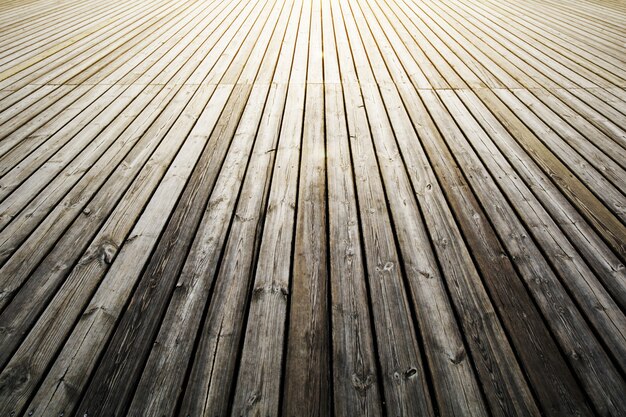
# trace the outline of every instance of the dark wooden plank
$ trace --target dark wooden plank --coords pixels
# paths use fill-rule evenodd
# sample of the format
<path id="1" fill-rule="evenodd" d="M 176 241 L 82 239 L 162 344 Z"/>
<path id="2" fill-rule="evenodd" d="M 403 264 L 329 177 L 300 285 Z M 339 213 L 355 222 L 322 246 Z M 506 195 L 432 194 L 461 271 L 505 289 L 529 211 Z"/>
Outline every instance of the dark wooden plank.
<path id="1" fill-rule="evenodd" d="M 373 332 L 363 248 L 359 227 L 359 209 L 356 199 L 355 180 L 353 176 L 345 106 L 339 70 L 338 58 L 329 0 L 323 0 L 322 5 L 322 19 L 324 60 L 324 95 L 327 157 L 328 205 L 328 243 L 330 271 L 330 285 L 333 393 L 334 413 L 337 417 L 345 417 L 357 415 L 382 416 L 383 410 L 374 336 Z"/>
<path id="2" fill-rule="evenodd" d="M 592 415 L 580 387 L 570 370 L 540 314 L 528 293 L 506 250 L 490 223 L 489 218 L 474 195 L 466 178 L 474 178 L 470 170 L 472 166 L 465 159 L 467 145 L 463 143 L 462 133 L 456 126 L 453 119 L 433 91 L 420 91 L 425 107 L 417 104 L 419 110 L 430 113 L 441 131 L 441 135 L 434 134 L 431 141 L 423 142 L 436 171 L 474 257 L 479 267 L 494 304 L 511 340 L 543 413 L 554 416 L 571 415 Z M 468 167 L 465 175 L 455 161 L 450 149 L 454 150 L 458 163 Z M 473 182 L 475 190 L 481 186 Z M 483 183 L 486 179 L 480 178 L 478 182 Z"/>
<path id="3" fill-rule="evenodd" d="M 475 416 L 486 412 L 476 379 L 481 380 L 484 393 L 494 415 L 539 415 L 535 401 L 490 301 L 432 169 L 420 143 L 429 140 L 436 131 L 424 108 L 414 107 L 420 100 L 403 75 L 400 62 L 382 36 L 378 36 L 375 43 L 366 49 L 376 81 L 380 86 L 381 100 L 387 109 L 396 109 L 388 115 L 393 132 L 387 130 L 377 141 L 377 150 L 384 177 L 386 169 L 395 172 L 391 177 L 397 185 L 396 190 L 389 198 L 403 255 L 405 260 L 407 273 L 414 283 L 413 290 L 418 317 L 438 317 L 437 324 L 424 320 L 420 323 L 426 344 L 426 352 L 431 362 L 433 381 L 439 400 L 440 407 L 444 413 L 463 415 L 469 408 Z M 409 227 L 411 221 L 397 216 L 393 205 L 409 207 L 413 204 L 407 196 L 402 196 L 400 189 L 402 175 L 390 161 L 395 151 L 393 142 L 385 139 L 395 135 L 406 165 L 417 202 L 424 219 L 421 240 L 418 226 Z M 406 242 L 424 241 L 418 246 L 426 247 L 429 237 L 441 269 L 419 260 L 418 252 Z M 453 352 L 467 352 L 468 361 L 455 361 Z M 432 352 L 432 345 L 449 351 L 448 358 L 441 358 L 438 351 Z M 370 98 L 365 107 L 373 106 L 372 113 L 383 113 L 384 109 L 376 106 Z M 368 28 L 367 23 L 359 19 L 358 8 L 353 7 L 360 28 Z M 465 340 L 452 336 L 458 327 L 465 333 Z M 428 281 L 416 274 L 416 270 L 430 274 Z M 476 367 L 476 376 L 469 366 L 470 359 Z M 362 38 L 367 42 L 367 31 L 361 29 Z M 500 369 L 497 363 L 507 363 L 507 369 Z M 375 29 L 375 20 L 371 19 L 370 28 Z M 410 114 L 402 109 L 407 104 Z M 352 41 L 353 50 L 358 42 Z M 360 79 L 371 77 L 361 74 Z M 438 285 L 432 282 L 444 281 Z M 456 315 L 450 304 L 456 308 Z"/>
<path id="4" fill-rule="evenodd" d="M 183 144 L 175 159 L 161 164 L 156 157 L 147 171 L 127 194 L 128 198 L 108 220 L 100 235 L 95 240 L 82 261 L 77 264 L 58 296 L 59 300 L 47 317 L 53 317 L 57 314 L 80 315 L 83 304 L 73 304 L 72 295 L 80 290 L 81 298 L 90 297 L 98 283 L 108 271 L 105 282 L 112 280 L 117 283 L 101 286 L 87 311 L 82 317 L 65 347 L 62 359 L 58 360 L 42 386 L 56 387 L 49 389 L 41 389 L 33 400 L 33 410 L 46 415 L 52 409 L 63 411 L 67 407 L 72 409 L 80 399 L 77 395 L 87 381 L 90 371 L 95 365 L 101 344 L 114 325 L 107 314 L 95 304 L 105 303 L 110 314 L 119 314 L 131 290 L 142 264 L 140 258 L 146 259 L 159 234 L 153 231 L 163 226 L 168 217 L 163 213 L 169 213 L 184 185 L 188 174 L 193 168 L 233 89 L 233 85 L 218 86 L 212 84 L 200 87 L 185 110 L 176 114 L 177 123 L 170 129 L 166 129 L 167 137 L 165 150 L 170 148 L 175 152 Z M 12 360 L 19 364 L 23 355 L 32 356 L 32 351 L 44 350 L 42 361 L 48 360 L 64 339 L 66 333 L 50 331 L 46 336 L 53 340 L 32 336 Z M 224 74 L 234 55 L 222 54 L 225 47 L 233 40 L 227 36 L 210 50 L 213 60 L 211 76 L 215 73 Z M 131 213 L 141 214 L 142 205 L 151 196 L 154 186 L 146 187 L 144 182 L 157 183 L 171 162 L 171 168 L 137 223 L 134 238 L 125 239 L 135 220 Z M 75 319 L 54 322 L 70 331 Z M 49 329 L 46 320 L 39 320 L 37 330 L 45 334 Z M 38 380 L 34 378 L 27 383 L 25 389 L 32 389 Z M 125 243 L 112 266 L 114 271 L 108 269 L 123 242 Z M 69 385 L 80 388 L 66 391 L 57 387 Z M 74 377 L 70 382 L 69 373 L 76 368 Z M 231 49 L 239 46 L 236 42 L 232 42 Z M 168 196 L 166 205 L 160 200 Z M 75 360 L 75 356 L 81 356 L 84 360 Z M 105 256 L 92 256 L 102 252 Z M 91 285 L 85 285 L 83 280 L 89 281 Z M 32 370 L 40 373 L 44 369 Z M 131 276 L 133 280 L 123 279 Z M 188 72 L 194 71 L 193 65 Z M 20 401 L 27 400 L 21 396 Z"/>
<path id="5" fill-rule="evenodd" d="M 597 410 L 607 413 L 619 414 L 625 405 L 618 393 L 624 383 L 611 361 L 575 304 L 548 263 L 560 257 L 554 256 L 546 260 L 535 245 L 528 244 L 528 233 L 519 226 L 519 220 L 509 215 L 506 220 L 492 223 L 496 228 L 536 301 L 571 365 L 576 372 Z M 553 240 L 556 233 L 546 233 L 542 223 L 533 218 L 542 212 L 541 207 L 527 190 L 525 185 L 515 180 L 517 174 L 512 173 L 505 158 L 491 140 L 502 146 L 501 138 L 506 137 L 505 128 L 499 125 L 489 110 L 479 105 L 478 97 L 468 100 L 463 92 L 452 93 L 438 92 L 447 106 L 486 165 L 496 174 L 492 177 L 502 184 L 502 191 L 511 199 L 516 210 L 526 212 L 532 216 L 526 223 L 533 229 L 543 234 L 545 239 Z M 493 193 L 489 193 L 482 205 L 492 220 L 506 213 L 500 208 L 504 205 L 493 203 Z M 526 161 L 520 155 L 510 158 L 516 168 L 523 172 Z M 461 97 L 467 108 L 463 106 L 457 96 Z M 581 277 L 591 279 L 593 275 L 589 274 Z M 507 154 L 511 155 L 511 149 L 504 148 Z M 568 261 L 574 257 L 565 257 Z M 509 144 L 514 148 L 519 145 Z"/>
<path id="6" fill-rule="evenodd" d="M 110 341 L 93 378 L 78 408 L 79 412 L 91 415 L 102 415 L 123 414 L 129 403 L 135 390 L 148 354 L 153 346 L 153 341 L 161 323 L 161 318 L 177 282 L 177 278 L 202 214 L 205 200 L 212 188 L 210 181 L 217 173 L 198 168 L 193 173 L 172 217 L 146 270 L 139 279 L 139 283 Z M 240 114 L 235 106 L 227 104 L 224 109 L 232 115 L 221 120 L 230 121 L 228 129 L 220 129 L 219 121 L 216 130 L 232 135 Z M 206 163 L 210 161 L 219 166 L 219 161 L 214 161 L 215 149 L 207 146 L 208 151 L 203 154 L 196 167 L 206 167 Z M 237 105 L 242 106 L 248 91 L 233 91 L 233 96 L 239 98 Z M 213 141 L 225 138 L 219 135 L 214 135 L 208 140 Z M 221 143 L 229 143 L 226 139 Z"/>
<path id="7" fill-rule="evenodd" d="M 330 356 L 331 352 L 329 299 L 328 294 L 329 288 L 327 220 L 326 148 L 325 137 L 323 58 L 322 53 L 321 0 L 314 0 L 312 5 L 309 37 L 309 51 L 306 81 L 307 83 L 302 138 L 295 232 L 294 254 L 289 315 L 287 349 L 285 361 L 285 378 L 281 413 L 287 416 L 329 416 L 332 408 Z"/>
<path id="8" fill-rule="evenodd" d="M 0 337 L 0 366 L 6 363 L 11 354 L 21 341 L 27 330 L 31 326 L 53 296 L 73 265 L 73 261 L 79 259 L 99 229 L 103 225 L 128 185 L 123 182 L 120 176 L 121 171 L 115 170 L 116 164 L 111 167 L 111 179 L 108 184 L 101 184 L 100 192 L 92 199 L 85 198 L 86 207 L 80 206 L 64 211 L 55 211 L 54 224 L 69 225 L 50 252 L 38 263 L 31 265 L 23 265 L 13 275 L 28 277 L 25 283 L 15 291 L 11 301 L 0 315 L 0 326 L 7 329 Z M 175 119 L 170 113 L 178 114 L 185 103 L 182 99 L 191 97 L 192 92 L 181 93 L 176 97 L 177 89 L 165 88 L 154 102 L 145 108 L 146 112 L 134 131 L 140 138 L 136 148 L 131 148 L 124 161 L 136 161 L 135 166 L 128 164 L 126 172 L 136 170 L 135 175 L 139 172 L 159 143 L 157 129 L 151 126 L 167 127 L 168 113 L 172 124 Z M 40 301 L 29 308 L 24 308 L 34 296 Z M 47 229 L 46 233 L 54 234 L 54 229 Z M 182 102 L 181 109 L 174 104 Z M 29 253 L 32 257 L 37 258 L 36 253 Z M 109 175 L 103 175 L 104 181 Z M 85 215 L 80 216 L 81 209 Z M 161 106 L 165 107 L 161 113 Z M 103 203 L 108 200 L 109 205 Z"/>
<path id="9" fill-rule="evenodd" d="M 626 257 L 626 227 L 577 179 L 562 162 L 557 159 L 522 123 L 492 92 L 485 90 L 476 90 L 479 97 L 494 111 L 494 115 L 505 125 L 527 151 L 548 173 L 562 191 L 580 211 L 586 219 L 594 225 L 611 246 L 622 258 Z"/>
<path id="10" fill-rule="evenodd" d="M 54 210 L 33 233 L 1 270 L 6 277 L 3 281 L 3 297 L 11 297 L 14 289 L 20 286 L 45 255 L 48 260 L 45 264 L 55 273 L 45 272 L 45 267 L 39 267 L 38 273 L 47 274 L 46 285 L 50 285 L 55 279 L 59 279 L 59 273 L 70 267 L 76 259 L 69 256 L 59 262 L 58 256 L 48 255 L 50 248 L 89 201 L 90 195 L 97 190 L 106 181 L 110 182 L 99 195 L 106 194 L 106 197 L 98 197 L 90 203 L 99 209 L 89 218 L 90 229 L 83 226 L 82 233 L 77 239 L 84 245 L 88 242 L 89 233 L 94 233 L 98 226 L 97 218 L 103 221 L 134 177 L 159 141 L 168 131 L 182 111 L 195 89 L 186 87 L 175 101 L 174 107 L 168 107 L 164 114 L 160 115 L 161 108 L 154 108 L 156 101 L 148 106 L 145 115 L 138 120 L 117 140 L 122 147 L 130 147 L 141 135 L 146 143 L 127 155 L 111 179 L 107 178 L 119 162 L 119 158 L 124 156 L 123 151 L 112 160 L 99 160 L 70 192 L 65 197 Z M 54 253 L 58 254 L 63 253 L 77 257 L 84 246 L 74 244 L 67 248 L 57 244 Z M 207 40 L 205 48 L 196 52 L 213 51 L 217 56 L 220 49 L 216 47 L 212 49 L 222 32 L 217 32 Z M 24 236 L 22 229 L 29 231 L 26 226 L 35 226 L 38 222 L 30 221 L 30 217 L 41 218 L 41 213 L 37 210 L 34 216 L 25 216 L 26 224 L 22 223 L 20 228 L 15 229 L 12 222 L 11 227 Z M 191 74 L 195 67 L 193 62 L 180 68 L 179 74 Z M 151 127 L 147 134 L 143 134 L 155 116 L 160 116 L 164 123 Z M 169 88 L 162 92 L 173 94 L 177 91 Z M 5 230 L 0 236 L 4 237 L 11 230 Z M 44 299 L 43 293 L 37 293 Z M 57 265 L 63 264 L 62 268 Z"/>

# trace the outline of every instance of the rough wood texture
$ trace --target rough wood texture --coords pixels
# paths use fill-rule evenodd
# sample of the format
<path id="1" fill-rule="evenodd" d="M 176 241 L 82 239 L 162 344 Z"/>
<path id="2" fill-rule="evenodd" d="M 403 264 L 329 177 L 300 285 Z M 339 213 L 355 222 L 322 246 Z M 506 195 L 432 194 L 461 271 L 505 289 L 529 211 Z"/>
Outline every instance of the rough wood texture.
<path id="1" fill-rule="evenodd" d="M 20 416 L 396 416 L 626 416 L 626 104 L 626 5 L 618 0 L 225 0 L 109 0 L 7 0 L 0 2 L 0 415 Z"/>

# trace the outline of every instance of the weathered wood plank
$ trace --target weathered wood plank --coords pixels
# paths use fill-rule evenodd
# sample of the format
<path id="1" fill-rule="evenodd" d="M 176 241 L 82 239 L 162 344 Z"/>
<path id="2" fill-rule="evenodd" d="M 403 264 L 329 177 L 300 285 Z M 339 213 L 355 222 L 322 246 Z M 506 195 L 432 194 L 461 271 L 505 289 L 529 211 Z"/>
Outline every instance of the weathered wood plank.
<path id="1" fill-rule="evenodd" d="M 284 112 L 278 143 L 263 228 L 263 235 L 260 243 L 242 349 L 231 414 L 235 416 L 254 415 L 278 415 L 283 377 L 284 348 L 292 272 L 292 257 L 298 181 L 305 106 L 307 67 L 309 51 L 308 47 L 312 2 L 304 2 L 300 19 L 285 107 L 288 111 Z"/>
<path id="2" fill-rule="evenodd" d="M 219 257 L 215 252 L 221 250 L 220 233 L 225 234 L 229 224 L 227 217 L 231 215 L 237 196 L 233 191 L 245 167 L 246 159 L 240 156 L 247 154 L 261 115 L 262 107 L 257 106 L 259 94 L 264 94 L 264 89 L 253 89 L 248 83 L 235 86 L 232 98 L 210 139 L 210 143 L 197 165 L 151 260 L 105 354 L 104 365 L 98 369 L 84 398 L 80 408 L 104 415 L 115 412 L 122 413 L 130 405 L 131 411 L 157 409 L 163 414 L 173 414 L 176 403 L 169 400 L 171 393 L 180 392 L 185 372 L 173 372 L 167 367 L 154 368 L 153 364 L 167 363 L 174 369 L 184 368 L 189 358 L 208 292 L 212 276 L 211 268 L 215 268 Z M 167 346 L 171 342 L 163 337 L 189 341 L 174 351 L 155 349 L 148 358 L 160 325 L 161 329 L 157 341 L 158 346 Z M 260 37 L 254 51 L 263 51 L 267 41 Z M 186 326 L 182 329 L 175 319 L 183 315 L 188 317 Z M 261 60 L 250 59 L 250 68 L 256 71 Z M 228 153 L 222 165 L 218 159 L 227 148 Z M 248 57 L 245 49 L 240 51 L 242 56 Z M 133 386 L 126 385 L 128 380 L 134 380 Z M 274 8 L 273 13 L 278 14 L 281 8 Z M 206 166 L 215 166 L 213 170 L 205 170 Z M 235 137 L 229 149 L 229 138 Z M 169 312 L 164 311 L 169 301 Z M 267 16 L 268 10 L 264 10 L 262 16 Z M 150 385 L 158 380 L 158 386 Z M 163 325 L 160 318 L 165 314 Z"/>
<path id="3" fill-rule="evenodd" d="M 619 0 L 527 0 L 518 4 L 497 0 L 228 0 L 97 1 L 93 0 L 5 0 L 0 2 L 0 414 L 39 415 L 306 415 L 317 416 L 468 415 L 621 415 L 626 413 L 626 342 L 626 81 L 624 31 L 626 8 Z"/>
<path id="4" fill-rule="evenodd" d="M 330 284 L 333 394 L 334 414 L 339 417 L 345 417 L 357 415 L 382 416 L 383 409 L 374 335 L 362 242 L 359 224 L 359 207 L 356 198 L 355 179 L 353 175 L 347 123 L 335 37 L 329 0 L 323 0 L 322 11 L 324 83 L 325 87 L 324 95 L 327 156 L 326 160 L 328 188 L 328 240 Z"/>
<path id="5" fill-rule="evenodd" d="M 327 219 L 326 148 L 325 138 L 323 58 L 322 53 L 321 0 L 314 0 L 312 5 L 309 38 L 309 53 L 306 79 L 307 83 L 302 138 L 297 204 L 293 266 L 285 364 L 285 382 L 282 403 L 282 414 L 288 416 L 301 416 L 320 417 L 330 415 L 332 409 L 330 356 L 331 352 L 329 299 L 328 294 L 329 288 Z"/>
<path id="6" fill-rule="evenodd" d="M 535 246 L 524 243 L 530 236 L 517 226 L 519 221 L 509 216 L 509 220 L 493 224 L 506 232 L 499 232 L 512 255 L 520 271 L 527 270 L 523 275 L 527 281 L 536 301 L 546 317 L 546 321 L 565 348 L 568 357 L 583 382 L 597 409 L 619 414 L 624 405 L 613 386 L 622 386 L 624 382 L 610 363 L 609 358 L 560 282 Z M 463 108 L 458 98 L 454 101 L 455 94 L 439 93 L 465 132 L 468 139 L 482 156 L 485 164 L 497 164 L 493 172 L 498 173 L 494 178 L 512 182 L 511 184 L 502 188 L 514 202 L 514 207 L 518 210 L 530 205 L 535 207 L 528 213 L 535 216 L 543 211 L 525 189 L 524 184 L 514 182 L 516 175 L 509 171 L 503 157 L 491 141 L 498 142 L 507 135 L 505 129 L 497 124 L 490 112 L 479 104 L 478 98 L 469 99 L 473 94 L 457 93 L 470 111 L 474 117 L 460 117 L 459 112 Z M 549 241 L 560 235 L 555 233 L 545 233 L 544 225 L 552 220 L 544 219 L 542 223 L 535 220 L 527 221 L 532 230 L 538 231 Z M 493 203 L 493 192 L 488 197 L 489 204 L 483 202 L 484 210 L 504 213 L 502 205 Z M 557 254 L 566 253 L 558 245 L 549 260 L 564 260 L 569 261 L 577 258 Z M 524 159 L 510 158 L 517 168 L 523 172 Z M 564 275 L 573 277 L 577 275 L 584 279 L 593 279 L 593 274 Z M 605 378 L 614 380 L 603 389 Z M 489 133 L 492 140 L 487 138 L 485 132 Z M 590 360 L 580 360 L 584 355 Z M 497 218 L 494 214 L 490 213 L 490 217 Z M 588 365 L 591 369 L 584 370 Z"/>
<path id="7" fill-rule="evenodd" d="M 420 95 L 428 111 L 439 128 L 441 135 L 432 135 L 433 140 L 424 144 L 444 189 L 482 274 L 483 279 L 520 360 L 520 364 L 528 376 L 531 389 L 538 399 L 538 405 L 544 414 L 557 416 L 568 414 L 591 415 L 591 411 L 585 401 L 581 390 L 572 374 L 528 293 L 519 274 L 489 221 L 489 217 L 471 191 L 469 182 L 475 185 L 475 193 L 482 193 L 481 186 L 485 179 L 474 182 L 472 174 L 463 175 L 460 167 L 454 162 L 456 157 L 462 167 L 468 166 L 468 171 L 475 168 L 466 158 L 467 152 L 463 142 L 462 133 L 455 125 L 452 117 L 438 99 L 435 92 L 420 90 Z M 486 195 L 493 198 L 493 191 Z M 498 222 L 496 218 L 491 217 L 493 222 Z"/>
<path id="8" fill-rule="evenodd" d="M 364 90 L 371 89 L 373 85 L 370 81 L 365 87 L 360 85 L 348 34 L 345 25 L 346 13 L 343 6 L 337 1 L 331 1 L 332 12 L 344 97 L 350 148 L 355 179 L 369 288 L 372 299 L 372 311 L 379 356 L 386 411 L 390 414 L 399 415 L 415 412 L 425 415 L 433 415 L 433 408 L 430 390 L 426 382 L 426 365 L 423 360 L 422 352 L 408 296 L 387 204 L 385 188 L 379 168 L 372 137 L 372 127 L 380 122 L 370 120 L 365 110 Z M 384 118 L 385 114 L 378 114 L 378 118 Z"/>

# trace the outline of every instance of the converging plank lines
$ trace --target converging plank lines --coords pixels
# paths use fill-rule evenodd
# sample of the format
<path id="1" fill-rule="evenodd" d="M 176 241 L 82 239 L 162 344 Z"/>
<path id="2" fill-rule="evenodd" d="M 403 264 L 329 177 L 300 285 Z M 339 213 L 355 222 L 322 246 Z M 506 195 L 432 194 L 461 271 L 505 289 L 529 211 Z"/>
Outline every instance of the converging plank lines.
<path id="1" fill-rule="evenodd" d="M 618 0 L 183 0 L 133 1 L 4 0 L 0 2 L 0 416 L 6 416 L 420 416 L 626 416 L 626 24 L 626 5 Z"/>

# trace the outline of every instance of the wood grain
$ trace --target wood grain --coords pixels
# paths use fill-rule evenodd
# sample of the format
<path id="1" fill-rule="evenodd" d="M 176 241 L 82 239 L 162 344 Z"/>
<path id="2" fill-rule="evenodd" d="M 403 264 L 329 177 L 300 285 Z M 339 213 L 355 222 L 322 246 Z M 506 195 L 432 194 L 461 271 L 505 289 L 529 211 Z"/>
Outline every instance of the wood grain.
<path id="1" fill-rule="evenodd" d="M 136 0 L 7 0 L 0 2 L 0 416 L 111 416 L 134 415 L 193 416 L 616 416 L 626 415 L 626 44 L 626 7 L 620 0 L 421 0 Z"/>

